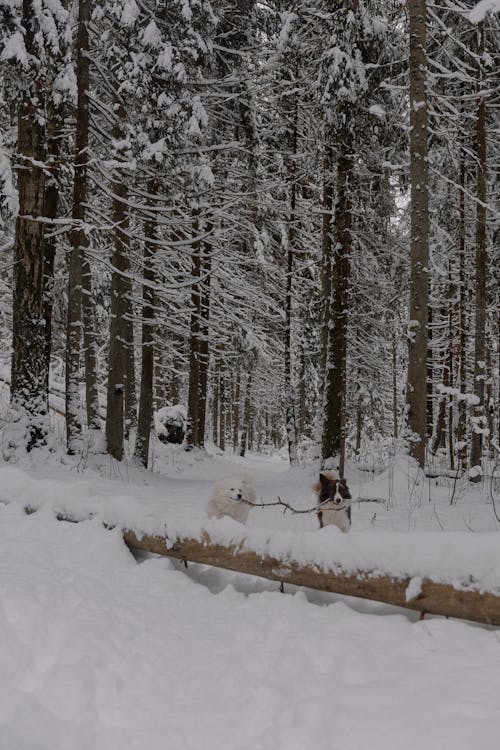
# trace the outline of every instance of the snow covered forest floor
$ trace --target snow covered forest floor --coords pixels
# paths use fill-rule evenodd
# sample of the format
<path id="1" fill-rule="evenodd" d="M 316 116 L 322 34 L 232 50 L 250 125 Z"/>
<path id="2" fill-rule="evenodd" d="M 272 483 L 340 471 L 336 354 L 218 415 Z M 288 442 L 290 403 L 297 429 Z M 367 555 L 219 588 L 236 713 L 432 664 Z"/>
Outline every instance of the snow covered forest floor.
<path id="1" fill-rule="evenodd" d="M 242 468 L 254 478 L 258 497 L 268 502 L 279 496 L 298 507 L 310 506 L 315 470 L 311 465 L 292 471 L 279 456 L 202 456 L 157 444 L 156 473 L 121 468 L 108 458 L 89 466 L 61 464 L 56 456 L 0 467 L 0 532 L 3 563 L 0 587 L 0 748 L 7 750 L 88 750 L 198 748 L 229 750 L 356 750 L 360 748 L 486 750 L 497 746 L 499 729 L 500 641 L 498 630 L 437 617 L 418 622 L 417 614 L 370 602 L 289 587 L 283 596 L 273 582 L 193 564 L 186 569 L 174 561 L 147 556 L 135 559 L 123 544 L 119 531 L 105 531 L 98 519 L 74 525 L 55 522 L 52 508 L 107 502 L 113 508 L 164 508 L 165 516 L 190 526 L 203 522 L 205 505 L 214 480 Z M 498 528 L 489 492 L 459 483 L 451 506 L 452 479 L 433 479 L 414 486 L 402 460 L 378 477 L 349 467 L 352 497 L 374 498 L 385 502 L 354 502 L 352 534 L 331 536 L 352 544 L 390 532 L 432 533 L 437 540 L 446 532 L 461 532 L 480 547 Z M 314 516 L 285 515 L 275 507 L 250 511 L 249 534 L 261 529 L 292 532 L 299 538 L 317 532 Z M 22 509 L 28 503 L 41 509 L 28 517 Z"/>

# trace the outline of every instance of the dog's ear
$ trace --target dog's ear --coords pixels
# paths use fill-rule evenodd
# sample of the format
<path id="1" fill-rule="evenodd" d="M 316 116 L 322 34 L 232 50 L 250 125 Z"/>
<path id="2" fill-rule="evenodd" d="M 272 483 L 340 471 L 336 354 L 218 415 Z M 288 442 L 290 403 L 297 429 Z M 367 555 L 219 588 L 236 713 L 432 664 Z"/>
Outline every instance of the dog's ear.
<path id="1" fill-rule="evenodd" d="M 324 487 L 328 487 L 329 483 L 329 479 L 328 478 L 325 474 L 321 473 L 319 475 L 319 479 L 322 486 Z"/>

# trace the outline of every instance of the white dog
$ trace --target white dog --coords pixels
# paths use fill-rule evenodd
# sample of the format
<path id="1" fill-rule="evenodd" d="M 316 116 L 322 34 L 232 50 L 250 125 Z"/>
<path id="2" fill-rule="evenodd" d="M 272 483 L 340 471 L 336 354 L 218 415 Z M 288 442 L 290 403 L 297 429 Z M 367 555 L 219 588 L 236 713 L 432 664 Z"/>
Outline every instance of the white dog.
<path id="1" fill-rule="evenodd" d="M 212 493 L 207 505 L 207 513 L 210 518 L 220 518 L 228 516 L 241 523 L 245 523 L 251 506 L 242 501 L 247 501 L 254 504 L 256 500 L 255 490 L 251 481 L 248 476 L 242 475 L 226 477 L 216 482 L 213 488 Z"/>

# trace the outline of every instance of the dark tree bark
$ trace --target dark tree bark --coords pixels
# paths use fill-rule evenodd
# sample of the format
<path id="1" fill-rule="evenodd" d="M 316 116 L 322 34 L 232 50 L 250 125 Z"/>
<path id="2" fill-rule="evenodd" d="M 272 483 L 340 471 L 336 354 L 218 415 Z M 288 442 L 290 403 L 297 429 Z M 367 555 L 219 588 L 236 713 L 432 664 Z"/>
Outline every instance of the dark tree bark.
<path id="1" fill-rule="evenodd" d="M 124 429 L 125 440 L 129 438 L 130 430 L 137 426 L 137 400 L 136 387 L 135 364 L 135 340 L 132 301 L 132 285 L 129 279 L 124 279 L 125 285 L 125 315 L 124 324 L 126 348 L 125 360 L 124 395 L 125 424 Z"/>
<path id="2" fill-rule="evenodd" d="M 147 468 L 148 464 L 150 438 L 153 415 L 153 376 L 154 370 L 155 294 L 151 285 L 155 282 L 154 264 L 156 225 L 154 218 L 149 218 L 146 222 L 145 228 L 144 261 L 143 276 L 145 283 L 143 287 L 142 330 L 142 354 L 139 410 L 134 458 Z M 154 193 L 157 185 L 150 185 L 148 192 Z"/>
<path id="3" fill-rule="evenodd" d="M 191 294 L 191 310 L 189 344 L 189 375 L 186 444 L 188 450 L 199 445 L 198 426 L 198 417 L 200 382 L 200 324 L 201 296 L 200 283 L 202 264 L 201 254 L 202 254 L 201 244 L 198 240 L 193 247 L 191 275 L 192 279 Z M 195 232 L 198 232 L 198 222 L 195 222 Z"/>
<path id="4" fill-rule="evenodd" d="M 57 219 L 59 208 L 59 191 L 61 144 L 64 137 L 63 132 L 64 124 L 65 108 L 63 104 L 49 106 L 47 121 L 47 152 L 48 158 L 46 167 L 49 174 L 45 187 L 44 214 L 47 219 Z M 45 229 L 44 244 L 45 248 L 44 257 L 44 282 L 45 292 L 44 303 L 45 335 L 46 344 L 45 348 L 47 381 L 46 388 L 48 397 L 50 364 L 52 345 L 52 321 L 54 292 L 52 287 L 56 249 L 55 225 L 49 226 Z"/>
<path id="5" fill-rule="evenodd" d="M 308 434 L 307 396 L 306 369 L 306 356 L 303 345 L 300 349 L 300 363 L 299 386 L 299 434 L 302 438 Z"/>
<path id="6" fill-rule="evenodd" d="M 428 341 L 428 311 L 429 283 L 428 279 L 429 247 L 428 185 L 427 136 L 428 131 L 426 84 L 426 0 L 408 0 L 410 47 L 410 168 L 411 190 L 411 251 L 409 352 L 407 390 L 406 397 L 408 426 L 411 433 L 410 452 L 420 466 L 424 467 L 426 442 L 426 384 Z"/>
<path id="7" fill-rule="evenodd" d="M 76 48 L 77 103 L 73 194 L 73 226 L 70 236 L 71 249 L 69 259 L 68 298 L 66 344 L 66 428 L 68 453 L 75 454 L 80 451 L 82 427 L 81 422 L 80 375 L 80 355 L 83 323 L 82 314 L 83 255 L 88 245 L 88 239 L 84 225 L 86 214 L 86 204 L 88 193 L 88 177 L 87 173 L 89 130 L 89 103 L 88 99 L 89 77 L 89 62 L 88 53 L 89 47 L 88 24 L 90 17 L 90 8 L 88 0 L 79 0 L 79 12 Z"/>
<path id="8" fill-rule="evenodd" d="M 101 432 L 101 424 L 97 375 L 97 341 L 95 313 L 92 290 L 92 277 L 90 264 L 84 250 L 82 261 L 82 296 L 83 330 L 86 405 L 87 425 L 89 430 Z"/>
<path id="9" fill-rule="evenodd" d="M 237 453 L 239 449 L 240 410 L 241 388 L 241 369 L 239 366 L 235 368 L 234 375 L 234 393 L 233 398 L 232 421 L 232 436 L 233 452 Z"/>
<path id="10" fill-rule="evenodd" d="M 347 365 L 348 298 L 350 269 L 352 214 L 352 157 L 349 133 L 346 129 L 339 141 L 342 146 L 337 162 L 337 193 L 333 232 L 330 298 L 326 302 L 328 308 L 325 317 L 328 339 L 325 373 L 322 446 L 321 456 L 323 468 L 337 468 L 343 476 L 345 453 L 345 418 Z"/>
<path id="11" fill-rule="evenodd" d="M 165 353 L 164 349 L 166 334 L 160 325 L 158 325 L 154 343 L 155 348 L 154 357 L 154 373 L 153 377 L 154 401 L 154 409 L 158 410 L 166 405 L 167 395 L 167 381 L 164 367 L 165 363 Z M 169 385 L 169 399 L 174 403 L 178 402 L 174 395 L 172 395 L 171 382 Z M 175 359 L 173 366 L 175 368 Z"/>
<path id="12" fill-rule="evenodd" d="M 210 358 L 209 343 L 209 329 L 211 286 L 212 248 L 212 243 L 207 239 L 203 244 L 202 267 L 202 277 L 200 281 L 200 341 L 199 345 L 198 422 L 197 434 L 199 447 L 203 447 L 205 443 L 206 417 L 206 412 L 208 392 L 208 378 Z M 209 223 L 206 228 L 207 234 L 211 233 L 213 226 Z"/>
<path id="13" fill-rule="evenodd" d="M 215 445 L 218 445 L 218 428 L 219 406 L 219 376 L 218 365 L 214 365 L 214 372 L 212 382 L 212 438 Z"/>
<path id="14" fill-rule="evenodd" d="M 111 298 L 107 397 L 106 440 L 108 453 L 119 461 L 123 460 L 125 431 L 124 416 L 124 401 L 127 347 L 125 318 L 127 311 L 127 292 L 130 286 L 124 276 L 129 270 L 129 239 L 128 235 L 129 221 L 127 205 L 128 191 L 125 179 L 119 179 L 117 175 L 112 185 L 112 214 L 114 230 L 114 241 L 112 259 Z M 125 112 L 120 104 L 118 115 L 121 119 L 125 119 Z M 115 130 L 115 138 L 118 139 L 121 131 L 118 124 Z"/>
<path id="15" fill-rule="evenodd" d="M 326 137 L 325 152 L 323 162 L 323 192 L 322 201 L 323 205 L 322 222 L 322 253 L 321 276 L 321 292 L 322 308 L 321 315 L 320 350 L 321 373 L 326 373 L 329 337 L 328 333 L 331 290 L 332 266 L 333 217 L 334 203 L 334 158 L 332 146 L 330 141 L 334 136 L 328 131 Z"/>
<path id="16" fill-rule="evenodd" d="M 245 400 L 243 412 L 243 418 L 241 438 L 239 457 L 244 457 L 247 449 L 250 443 L 249 437 L 250 425 L 252 417 L 251 409 L 252 401 L 252 376 L 250 371 L 247 376 L 245 395 Z"/>
<path id="17" fill-rule="evenodd" d="M 196 242 L 193 249 L 192 260 L 192 272 L 191 311 L 189 351 L 188 422 L 186 448 L 204 447 L 209 359 L 209 323 L 210 301 L 210 280 L 212 247 L 209 240 L 203 242 Z M 207 234 L 211 232 L 212 227 L 209 223 L 206 228 Z"/>
<path id="18" fill-rule="evenodd" d="M 478 104 L 476 122 L 477 170 L 476 175 L 476 220 L 475 291 L 475 328 L 474 351 L 474 394 L 477 400 L 474 413 L 470 461 L 470 479 L 474 482 L 480 481 L 482 474 L 482 457 L 483 439 L 480 430 L 487 427 L 485 416 L 486 342 L 486 313 L 487 301 L 486 278 L 487 266 L 486 227 L 486 96 L 481 90 L 484 72 L 485 34 L 484 23 L 479 24 L 478 67 Z"/>
<path id="19" fill-rule="evenodd" d="M 433 310 L 431 304 L 428 305 L 428 338 L 427 361 L 426 392 L 426 436 L 428 440 L 432 439 L 434 431 L 434 359 L 433 336 Z"/>
<path id="20" fill-rule="evenodd" d="M 11 404 L 20 417 L 26 419 L 26 429 L 25 442 L 27 450 L 44 443 L 47 430 L 48 380 L 44 312 L 46 281 L 44 270 L 45 251 L 44 242 L 44 223 L 38 220 L 44 214 L 45 176 L 43 166 L 46 155 L 46 136 L 43 118 L 38 115 L 43 109 L 41 85 L 32 66 L 27 73 L 27 87 L 21 96 L 18 108 L 18 142 L 19 168 L 17 185 L 19 198 L 19 214 L 16 220 L 14 247 L 13 334 L 13 350 L 11 370 Z M 25 31 L 24 39 L 27 56 L 36 60 L 35 30 L 33 26 L 35 17 L 32 0 L 22 0 L 22 25 Z"/>
<path id="21" fill-rule="evenodd" d="M 460 185 L 459 196 L 459 214 L 458 218 L 459 244 L 459 360 L 458 383 L 460 392 L 464 394 L 466 390 L 466 349 L 467 345 L 466 322 L 466 301 L 467 297 L 465 263 L 466 237 L 465 210 L 465 157 L 464 150 L 460 147 L 460 156 L 459 181 Z M 462 398 L 458 404 L 457 437 L 459 466 L 465 471 L 467 461 L 466 420 L 466 401 Z"/>
<path id="22" fill-rule="evenodd" d="M 297 96 L 293 97 L 293 119 L 291 137 L 291 158 L 289 170 L 290 196 L 290 212 L 288 220 L 288 226 L 286 256 L 287 266 L 285 308 L 285 350 L 284 354 L 285 396 L 285 416 L 290 466 L 298 464 L 297 441 L 296 408 L 293 382 L 292 363 L 293 338 L 292 317 L 294 266 L 294 248 L 296 236 L 296 205 L 297 195 L 296 172 L 296 163 L 298 139 L 298 107 Z M 245 446 L 242 438 L 241 449 L 244 455 Z"/>
<path id="23" fill-rule="evenodd" d="M 225 451 L 226 429 L 226 412 L 225 375 L 221 370 L 219 377 L 219 446 L 222 451 Z"/>
<path id="24" fill-rule="evenodd" d="M 399 437 L 398 422 L 398 383 L 397 360 L 397 342 L 396 331 L 393 330 L 391 343 L 392 361 L 392 405 L 393 427 L 393 436 L 396 441 Z"/>
<path id="25" fill-rule="evenodd" d="M 177 333 L 175 333 L 172 340 L 173 350 L 171 361 L 171 366 L 169 375 L 168 392 L 169 399 L 172 404 L 179 403 L 181 398 L 181 373 L 184 366 L 182 352 L 185 345 L 185 341 L 184 337 Z"/>

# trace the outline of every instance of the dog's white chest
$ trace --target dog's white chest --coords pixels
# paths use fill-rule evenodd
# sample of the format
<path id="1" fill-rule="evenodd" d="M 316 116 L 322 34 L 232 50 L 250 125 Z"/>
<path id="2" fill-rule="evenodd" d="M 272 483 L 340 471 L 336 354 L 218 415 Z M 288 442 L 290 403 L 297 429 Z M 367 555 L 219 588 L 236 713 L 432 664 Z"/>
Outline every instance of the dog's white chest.
<path id="1" fill-rule="evenodd" d="M 349 518 L 347 509 L 337 509 L 329 508 L 327 505 L 322 507 L 322 520 L 323 526 L 330 525 L 334 525 L 344 532 L 348 532 L 352 523 Z"/>

